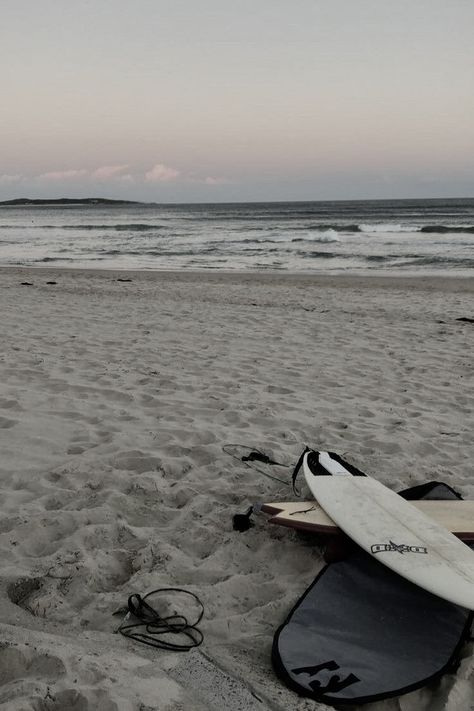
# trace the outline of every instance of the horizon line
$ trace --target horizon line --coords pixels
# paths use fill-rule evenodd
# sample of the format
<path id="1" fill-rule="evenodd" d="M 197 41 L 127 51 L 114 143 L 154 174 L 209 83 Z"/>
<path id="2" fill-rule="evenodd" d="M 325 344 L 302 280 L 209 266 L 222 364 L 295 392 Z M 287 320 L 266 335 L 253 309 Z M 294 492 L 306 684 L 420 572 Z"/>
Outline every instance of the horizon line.
<path id="1" fill-rule="evenodd" d="M 217 205 L 244 205 L 253 204 L 257 205 L 270 204 L 295 204 L 318 203 L 331 203 L 338 202 L 342 203 L 355 202 L 381 202 L 438 201 L 455 201 L 474 200 L 474 195 L 469 196 L 440 197 L 368 198 L 336 198 L 293 200 L 233 200 L 211 201 L 169 201 L 165 202 L 147 201 L 125 198 L 84 197 L 78 198 L 67 197 L 55 198 L 40 198 L 18 197 L 0 201 L 0 206 L 7 207 L 23 207 L 28 205 L 17 204 L 21 201 L 30 201 L 32 206 L 44 204 L 53 204 L 68 201 L 78 204 L 83 203 L 89 203 L 93 205 L 95 201 L 142 206 Z"/>

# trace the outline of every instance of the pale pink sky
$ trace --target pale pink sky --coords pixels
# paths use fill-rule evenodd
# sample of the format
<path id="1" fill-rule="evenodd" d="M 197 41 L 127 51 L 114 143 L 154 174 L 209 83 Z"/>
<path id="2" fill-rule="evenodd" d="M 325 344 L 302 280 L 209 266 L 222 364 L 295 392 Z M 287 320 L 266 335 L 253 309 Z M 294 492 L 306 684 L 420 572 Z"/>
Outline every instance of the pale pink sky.
<path id="1" fill-rule="evenodd" d="M 101 0 L 66 3 L 62 0 L 3 0 L 0 45 L 2 57 L 2 107 L 0 111 L 0 199 L 22 196 L 45 197 L 96 195 L 162 201 L 474 196 L 474 3 L 470 0 L 296 0 L 240 0 L 237 4 L 218 0 Z"/>

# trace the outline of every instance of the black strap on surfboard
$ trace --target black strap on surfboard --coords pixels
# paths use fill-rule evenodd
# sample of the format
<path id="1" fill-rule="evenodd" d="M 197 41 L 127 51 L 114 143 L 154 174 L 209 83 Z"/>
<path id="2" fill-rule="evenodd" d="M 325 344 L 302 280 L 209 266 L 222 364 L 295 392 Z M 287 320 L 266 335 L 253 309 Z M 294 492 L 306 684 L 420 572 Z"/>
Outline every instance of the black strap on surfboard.
<path id="1" fill-rule="evenodd" d="M 306 446 L 299 458 L 294 469 L 292 476 L 292 485 L 295 495 L 300 496 L 300 492 L 296 488 L 296 479 L 301 468 L 305 454 L 309 452 L 308 463 L 313 474 L 324 476 L 330 476 L 331 472 L 319 461 L 319 452 L 312 449 Z M 331 459 L 335 461 L 347 470 L 347 472 L 355 476 L 367 476 L 356 467 L 343 459 L 337 453 L 331 452 L 327 452 Z"/>
<path id="2" fill-rule="evenodd" d="M 306 453 L 312 451 L 307 445 L 304 450 L 301 454 L 296 464 L 292 474 L 292 485 L 293 491 L 298 497 L 301 496 L 301 492 L 296 488 L 296 479 L 303 463 L 303 460 Z"/>

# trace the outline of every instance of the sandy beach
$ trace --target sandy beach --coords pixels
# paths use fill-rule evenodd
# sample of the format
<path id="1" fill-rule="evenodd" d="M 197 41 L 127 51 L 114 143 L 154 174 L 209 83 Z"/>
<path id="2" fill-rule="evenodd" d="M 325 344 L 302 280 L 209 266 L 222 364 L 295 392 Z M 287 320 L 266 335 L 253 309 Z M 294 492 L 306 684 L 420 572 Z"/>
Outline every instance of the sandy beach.
<path id="1" fill-rule="evenodd" d="M 129 272 L 0 268 L 1 347 L 0 356 L 0 619 L 1 625 L 0 708 L 19 710 L 192 711 L 227 709 L 307 711 L 328 708 L 288 691 L 271 669 L 270 652 L 274 632 L 324 564 L 319 547 L 288 529 L 269 525 L 264 514 L 254 517 L 255 526 L 243 534 L 232 530 L 232 517 L 254 502 L 291 500 L 290 472 L 305 445 L 335 451 L 394 490 L 436 479 L 454 486 L 466 499 L 474 499 L 473 386 L 474 324 L 458 318 L 473 318 L 473 279 L 320 277 L 274 273 Z M 184 655 L 148 648 L 114 633 L 120 620 L 111 613 L 126 604 L 129 595 L 163 587 L 180 587 L 196 593 L 204 604 L 203 646 Z M 468 643 L 458 673 L 445 675 L 440 682 L 402 697 L 363 707 L 379 711 L 466 711 L 474 708 L 473 644 Z M 231 443 L 259 448 L 287 467 L 273 467 L 273 480 L 230 457 L 223 449 Z M 171 601 L 182 610 L 186 601 L 176 598 Z"/>

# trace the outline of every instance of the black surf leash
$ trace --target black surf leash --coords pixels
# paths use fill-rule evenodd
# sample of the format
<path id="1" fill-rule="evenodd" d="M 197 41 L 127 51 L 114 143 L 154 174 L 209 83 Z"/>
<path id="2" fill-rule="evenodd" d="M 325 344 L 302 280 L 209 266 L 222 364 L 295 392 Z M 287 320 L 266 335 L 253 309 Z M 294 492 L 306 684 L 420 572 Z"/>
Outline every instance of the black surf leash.
<path id="1" fill-rule="evenodd" d="M 124 619 L 116 631 L 124 636 L 152 647 L 173 651 L 187 651 L 201 645 L 203 641 L 203 634 L 197 627 L 203 618 L 204 608 L 200 599 L 192 592 L 179 588 L 164 588 L 151 591 L 142 597 L 136 593 L 129 596 L 126 608 L 122 608 L 113 614 L 120 614 L 127 613 Z M 163 593 L 176 593 L 185 594 L 193 598 L 199 609 L 196 621 L 189 622 L 184 615 L 174 613 L 163 617 L 147 600 L 152 596 Z"/>
<path id="2" fill-rule="evenodd" d="M 245 462 L 250 461 L 259 461 L 268 464 L 283 466 L 286 466 L 275 461 L 271 459 L 266 455 L 258 450 L 252 450 L 248 456 L 244 456 L 240 459 Z"/>
<path id="3" fill-rule="evenodd" d="M 231 444 L 227 444 L 222 447 L 223 451 L 231 456 L 238 461 L 242 461 L 248 466 L 269 478 L 277 481 L 288 486 L 288 482 L 280 478 L 273 475 L 253 464 L 253 462 L 260 462 L 266 464 L 279 466 L 287 468 L 290 466 L 273 460 L 270 457 L 260 450 L 251 448 L 245 445 Z M 243 450 L 245 449 L 249 454 L 241 455 L 237 454 L 235 450 Z"/>

